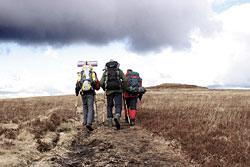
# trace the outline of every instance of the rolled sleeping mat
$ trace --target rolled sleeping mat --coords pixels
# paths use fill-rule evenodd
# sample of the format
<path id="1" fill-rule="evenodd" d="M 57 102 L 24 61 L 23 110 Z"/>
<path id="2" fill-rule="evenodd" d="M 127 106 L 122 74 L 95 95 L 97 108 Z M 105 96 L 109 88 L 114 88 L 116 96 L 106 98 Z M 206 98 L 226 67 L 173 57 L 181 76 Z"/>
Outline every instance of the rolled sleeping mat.
<path id="1" fill-rule="evenodd" d="M 84 65 L 89 66 L 90 66 L 90 63 L 92 67 L 97 67 L 98 63 L 98 61 L 78 61 L 77 66 L 79 67 L 83 67 Z"/>

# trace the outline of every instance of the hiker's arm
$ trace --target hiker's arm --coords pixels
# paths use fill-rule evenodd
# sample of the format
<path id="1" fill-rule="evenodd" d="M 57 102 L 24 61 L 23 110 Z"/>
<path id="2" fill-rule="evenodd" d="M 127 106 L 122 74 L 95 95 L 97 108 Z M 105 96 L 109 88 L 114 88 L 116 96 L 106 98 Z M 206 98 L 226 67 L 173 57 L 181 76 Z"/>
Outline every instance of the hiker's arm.
<path id="1" fill-rule="evenodd" d="M 141 102 L 142 98 L 143 94 L 139 94 L 138 97 Z"/>
<path id="2" fill-rule="evenodd" d="M 105 76 L 106 72 L 104 72 L 101 79 L 100 84 L 100 88 L 101 86 L 103 90 L 105 90 L 104 86 Z"/>
<path id="3" fill-rule="evenodd" d="M 100 82 L 97 77 L 97 74 L 96 77 L 95 89 L 98 90 L 100 89 Z"/>
<path id="4" fill-rule="evenodd" d="M 77 81 L 75 89 L 75 93 L 77 97 L 81 88 L 81 83 L 78 81 Z"/>
<path id="5" fill-rule="evenodd" d="M 127 88 L 127 78 L 124 74 L 122 70 L 120 70 L 120 74 L 122 75 L 120 75 L 123 82 L 123 92 L 125 92 Z"/>

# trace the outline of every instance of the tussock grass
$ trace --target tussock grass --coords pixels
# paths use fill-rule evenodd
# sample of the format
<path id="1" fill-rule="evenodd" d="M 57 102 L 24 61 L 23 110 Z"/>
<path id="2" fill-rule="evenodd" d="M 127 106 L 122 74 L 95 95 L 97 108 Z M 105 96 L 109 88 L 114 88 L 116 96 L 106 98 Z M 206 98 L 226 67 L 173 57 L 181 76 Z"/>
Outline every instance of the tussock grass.
<path id="1" fill-rule="evenodd" d="M 144 96 L 142 101 L 138 107 L 138 123 L 142 126 L 155 134 L 162 136 L 166 139 L 171 141 L 173 147 L 177 149 L 181 149 L 191 160 L 203 166 L 250 166 L 250 90 L 215 90 L 191 88 L 189 89 L 157 89 L 151 88 Z"/>
<path id="2" fill-rule="evenodd" d="M 0 100 L 0 144 L 1 148 L 0 157 L 0 166 L 29 166 L 34 159 L 38 159 L 48 152 L 57 146 L 58 142 L 62 145 L 67 144 L 66 142 L 71 140 L 65 140 L 63 136 L 59 137 L 61 133 L 69 134 L 65 131 L 70 131 L 73 125 L 74 111 L 75 96 L 71 95 L 67 96 L 61 96 L 39 97 L 28 98 L 8 99 L 4 99 Z M 78 98 L 78 104 L 80 104 L 80 98 Z M 62 127 L 67 126 L 67 129 Z M 63 141 L 59 141 L 60 138 Z"/>
<path id="3" fill-rule="evenodd" d="M 16 135 L 18 135 L 20 129 L 26 128 L 38 138 L 42 135 L 48 131 L 55 131 L 58 126 L 63 122 L 66 122 L 74 116 L 74 105 L 73 107 L 74 101 L 74 96 L 54 96 L 56 97 L 50 96 L 52 97 L 40 97 L 28 98 L 12 99 L 0 100 L 0 124 L 4 125 L 7 124 L 11 124 L 18 125 L 18 129 L 8 128 L 8 129 L 0 127 L 0 135 L 5 134 L 5 137 L 12 139 L 15 139 Z"/>

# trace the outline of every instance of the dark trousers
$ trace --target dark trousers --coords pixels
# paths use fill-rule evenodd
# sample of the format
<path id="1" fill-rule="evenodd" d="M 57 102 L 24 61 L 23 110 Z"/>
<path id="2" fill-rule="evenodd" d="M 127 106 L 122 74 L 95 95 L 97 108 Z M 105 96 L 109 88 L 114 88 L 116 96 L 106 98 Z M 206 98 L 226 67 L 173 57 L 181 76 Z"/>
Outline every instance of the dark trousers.
<path id="1" fill-rule="evenodd" d="M 114 93 L 113 93 L 109 95 L 107 95 L 107 117 L 109 118 L 113 118 L 113 114 L 112 111 L 114 104 L 115 101 L 115 114 L 119 114 L 121 117 L 122 107 L 122 93 L 116 92 Z"/>
<path id="2" fill-rule="evenodd" d="M 126 98 L 126 100 L 127 108 L 131 110 L 136 110 L 137 106 L 136 108 L 137 102 L 138 97 L 128 97 L 130 98 Z"/>
<path id="3" fill-rule="evenodd" d="M 94 119 L 94 95 L 92 94 L 88 94 L 86 95 L 87 94 L 80 96 L 82 97 L 83 107 L 83 121 L 86 125 L 86 123 L 88 124 L 92 124 L 92 123 Z"/>

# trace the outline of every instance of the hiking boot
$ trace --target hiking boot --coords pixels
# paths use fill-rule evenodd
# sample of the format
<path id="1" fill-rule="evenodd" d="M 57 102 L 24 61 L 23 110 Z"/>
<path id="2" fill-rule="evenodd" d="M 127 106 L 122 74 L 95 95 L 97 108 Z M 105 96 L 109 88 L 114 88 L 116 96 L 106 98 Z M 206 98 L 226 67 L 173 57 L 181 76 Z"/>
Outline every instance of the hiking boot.
<path id="1" fill-rule="evenodd" d="M 116 114 L 114 119 L 116 126 L 117 129 L 120 129 L 120 114 Z"/>
<path id="2" fill-rule="evenodd" d="M 112 127 L 112 118 L 108 118 L 108 123 L 109 127 Z"/>
<path id="3" fill-rule="evenodd" d="M 135 119 L 130 119 L 130 125 L 133 126 L 135 125 Z"/>
<path id="4" fill-rule="evenodd" d="M 128 123 L 130 122 L 127 120 L 129 120 L 129 116 L 125 116 L 125 122 Z"/>
<path id="5" fill-rule="evenodd" d="M 87 124 L 86 127 L 89 131 L 93 131 L 94 130 L 91 125 L 92 124 Z"/>

